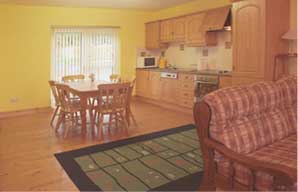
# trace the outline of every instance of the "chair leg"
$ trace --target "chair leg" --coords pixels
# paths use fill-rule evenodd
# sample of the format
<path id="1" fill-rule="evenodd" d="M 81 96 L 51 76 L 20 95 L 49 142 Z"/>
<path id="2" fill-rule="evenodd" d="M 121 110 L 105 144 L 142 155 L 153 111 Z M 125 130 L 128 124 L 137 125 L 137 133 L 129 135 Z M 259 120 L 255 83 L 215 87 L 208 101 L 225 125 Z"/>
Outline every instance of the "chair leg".
<path id="1" fill-rule="evenodd" d="M 128 116 L 131 117 L 133 122 L 135 126 L 137 126 L 137 122 L 130 108 L 129 108 L 128 112 L 129 110 Z"/>
<path id="2" fill-rule="evenodd" d="M 103 133 L 103 128 L 102 130 L 103 126 L 103 114 L 100 114 L 99 112 L 98 117 L 98 134 L 100 134 L 100 132 Z"/>
<path id="3" fill-rule="evenodd" d="M 62 112 L 61 113 L 59 116 L 58 121 L 55 128 L 55 132 L 57 132 L 60 127 L 62 122 L 63 122 L 65 118 L 65 114 L 66 113 Z"/>
<path id="4" fill-rule="evenodd" d="M 61 106 L 56 106 L 55 110 L 52 116 L 50 123 L 50 124 L 53 128 L 53 123 L 56 116 L 60 107 Z"/>

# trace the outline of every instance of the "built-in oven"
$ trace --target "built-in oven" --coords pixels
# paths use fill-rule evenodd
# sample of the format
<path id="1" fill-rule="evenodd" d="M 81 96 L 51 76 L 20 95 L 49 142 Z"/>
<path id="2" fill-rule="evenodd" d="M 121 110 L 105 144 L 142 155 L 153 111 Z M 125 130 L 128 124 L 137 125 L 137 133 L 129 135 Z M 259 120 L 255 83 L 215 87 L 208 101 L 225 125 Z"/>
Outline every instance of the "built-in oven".
<path id="1" fill-rule="evenodd" d="M 219 75 L 217 74 L 199 74 L 195 76 L 195 101 L 200 101 L 203 97 L 209 93 L 214 91 L 218 89 L 219 87 Z"/>

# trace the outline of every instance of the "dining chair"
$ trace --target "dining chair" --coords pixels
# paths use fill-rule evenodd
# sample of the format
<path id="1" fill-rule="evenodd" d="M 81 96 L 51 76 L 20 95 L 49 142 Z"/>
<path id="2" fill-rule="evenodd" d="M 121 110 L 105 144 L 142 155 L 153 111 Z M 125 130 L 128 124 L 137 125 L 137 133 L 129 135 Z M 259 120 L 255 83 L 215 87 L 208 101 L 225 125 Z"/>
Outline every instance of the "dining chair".
<path id="1" fill-rule="evenodd" d="M 102 84 L 98 85 L 98 103 L 96 107 L 94 108 L 95 110 L 95 114 L 93 117 L 96 118 L 97 115 L 97 123 L 96 123 L 98 130 L 98 134 L 103 132 L 104 117 L 105 115 L 109 115 L 109 127 L 110 127 L 114 120 L 116 127 L 118 127 L 118 123 L 122 123 L 125 129 L 127 130 L 128 126 L 127 119 L 128 112 L 127 114 L 127 105 L 129 100 L 130 88 L 130 83 L 118 83 L 116 84 Z"/>
<path id="2" fill-rule="evenodd" d="M 116 83 L 122 82 L 121 81 L 121 76 L 118 74 L 111 74 L 113 75 L 109 75 L 111 76 L 109 77 L 111 82 Z"/>
<path id="3" fill-rule="evenodd" d="M 129 98 L 128 97 L 127 110 L 127 114 L 128 112 L 127 119 L 128 125 L 130 125 L 130 118 L 131 118 L 133 122 L 137 127 L 137 122 L 132 112 L 131 107 L 131 101 L 133 94 L 133 90 L 136 82 L 136 78 L 134 78 L 130 83 Z"/>
<path id="4" fill-rule="evenodd" d="M 55 129 L 56 131 L 57 132 L 60 127 L 61 123 L 64 122 L 68 121 L 71 122 L 72 129 L 78 122 L 79 118 L 78 113 L 80 113 L 81 109 L 80 101 L 78 100 L 72 99 L 70 89 L 68 85 L 62 84 L 56 84 L 57 91 L 60 105 L 60 115 Z M 67 136 L 69 131 L 69 127 L 67 125 L 65 130 L 64 137 L 66 137 Z"/>
<path id="5" fill-rule="evenodd" d="M 63 82 L 72 82 L 80 80 L 84 80 L 85 78 L 85 76 L 81 74 L 77 75 L 75 75 L 63 76 L 62 79 Z"/>
<path id="6" fill-rule="evenodd" d="M 52 115 L 51 122 L 50 120 L 50 124 L 53 128 L 53 123 L 55 119 L 55 118 L 58 114 L 58 112 L 61 106 L 59 100 L 58 94 L 56 86 L 56 82 L 52 80 L 51 80 L 49 81 L 48 82 L 50 86 L 51 90 L 51 91 L 54 97 L 55 103 L 55 109 L 53 114 Z"/>

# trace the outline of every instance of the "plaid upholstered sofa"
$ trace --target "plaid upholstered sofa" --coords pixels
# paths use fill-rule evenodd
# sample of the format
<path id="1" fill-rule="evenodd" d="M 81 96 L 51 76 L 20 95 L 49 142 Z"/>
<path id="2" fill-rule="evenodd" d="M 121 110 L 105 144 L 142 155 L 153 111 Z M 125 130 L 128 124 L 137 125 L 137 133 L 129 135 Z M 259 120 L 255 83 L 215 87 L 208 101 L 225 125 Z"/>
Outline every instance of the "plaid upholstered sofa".
<path id="1" fill-rule="evenodd" d="M 262 82 L 246 86 L 232 87 L 218 90 L 204 97 L 202 101 L 196 104 L 194 110 L 194 115 L 203 153 L 204 165 L 204 177 L 200 189 L 209 191 L 217 189 L 226 190 L 287 190 L 297 190 L 297 125 L 297 78 L 288 76 L 274 82 Z"/>

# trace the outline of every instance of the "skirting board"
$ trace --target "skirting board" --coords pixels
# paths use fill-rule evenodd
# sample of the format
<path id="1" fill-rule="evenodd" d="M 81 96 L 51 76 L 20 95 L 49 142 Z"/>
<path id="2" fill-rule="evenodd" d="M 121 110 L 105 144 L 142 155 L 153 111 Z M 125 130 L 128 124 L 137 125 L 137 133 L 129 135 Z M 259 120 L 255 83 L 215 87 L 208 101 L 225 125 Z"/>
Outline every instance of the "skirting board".
<path id="1" fill-rule="evenodd" d="M 161 101 L 151 99 L 139 96 L 134 96 L 133 98 L 134 100 L 138 100 L 144 102 L 158 106 L 163 108 L 172 110 L 181 112 L 186 113 L 192 115 L 193 111 L 192 109 L 180 106 L 178 106 L 174 104 L 170 103 L 166 103 Z"/>
<path id="2" fill-rule="evenodd" d="M 38 108 L 28 109 L 16 111 L 4 112 L 0 112 L 0 119 L 12 117 L 21 116 L 31 114 L 43 112 L 47 112 L 52 110 L 52 108 L 50 107 L 41 107 L 43 108 Z"/>

